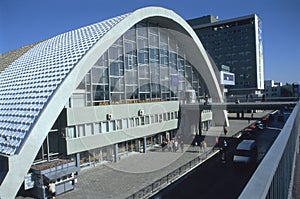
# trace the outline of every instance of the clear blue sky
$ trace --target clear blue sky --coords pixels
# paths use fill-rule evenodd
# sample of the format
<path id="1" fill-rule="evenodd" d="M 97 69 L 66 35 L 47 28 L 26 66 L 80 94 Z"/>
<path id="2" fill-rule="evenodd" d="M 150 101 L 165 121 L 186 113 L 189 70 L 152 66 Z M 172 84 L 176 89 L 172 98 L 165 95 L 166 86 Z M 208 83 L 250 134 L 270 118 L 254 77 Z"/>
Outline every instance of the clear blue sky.
<path id="1" fill-rule="evenodd" d="M 217 16 L 222 20 L 251 14 L 255 13 L 262 19 L 263 25 L 263 39 L 264 53 L 265 79 L 271 79 L 285 83 L 300 82 L 300 11 L 300 0 L 216 0 L 212 1 L 206 0 L 25 0 L 0 0 L 0 54 L 4 53 L 35 42 L 46 39 L 64 32 L 101 21 L 109 18 L 130 12 L 142 7 L 151 6 L 160 6 L 170 9 L 174 11 L 185 19 L 189 19 L 210 14 Z"/>

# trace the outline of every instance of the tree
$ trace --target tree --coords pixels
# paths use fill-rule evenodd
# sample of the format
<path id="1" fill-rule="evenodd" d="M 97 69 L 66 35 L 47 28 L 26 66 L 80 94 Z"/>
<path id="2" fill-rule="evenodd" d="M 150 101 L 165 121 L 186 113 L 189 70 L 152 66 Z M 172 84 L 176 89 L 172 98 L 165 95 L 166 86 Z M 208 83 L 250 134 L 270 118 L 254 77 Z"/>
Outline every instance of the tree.
<path id="1" fill-rule="evenodd" d="M 292 97 L 293 93 L 293 90 L 292 85 L 288 84 L 287 84 L 283 86 L 282 85 L 281 92 L 281 96 L 284 97 Z"/>

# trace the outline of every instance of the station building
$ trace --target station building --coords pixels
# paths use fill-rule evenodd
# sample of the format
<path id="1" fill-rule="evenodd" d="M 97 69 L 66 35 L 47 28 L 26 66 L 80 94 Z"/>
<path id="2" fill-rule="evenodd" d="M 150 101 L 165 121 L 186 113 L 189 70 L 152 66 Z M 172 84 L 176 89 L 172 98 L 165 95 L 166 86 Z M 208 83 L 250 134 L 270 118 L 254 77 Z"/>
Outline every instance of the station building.
<path id="1" fill-rule="evenodd" d="M 262 24 L 261 19 L 255 14 L 244 16 L 230 19 L 222 20 L 215 16 L 209 15 L 188 20 L 188 22 L 193 28 L 200 39 L 204 47 L 212 58 L 220 71 L 223 65 L 230 67 L 230 72 L 235 73 L 235 84 L 226 86 L 228 90 L 227 95 L 262 95 L 264 88 L 264 74 L 263 53 Z"/>
<path id="2" fill-rule="evenodd" d="M 37 197 L 45 197 L 49 195 L 45 186 L 51 181 L 56 184 L 58 194 L 73 189 L 76 175 L 80 175 L 80 167 L 108 161 L 117 161 L 125 154 L 137 152 L 145 152 L 149 149 L 160 145 L 162 140 L 175 138 L 187 140 L 197 133 L 203 124 L 223 125 L 226 118 L 225 111 L 219 110 L 202 112 L 196 111 L 184 112 L 179 105 L 183 103 L 198 103 L 207 96 L 222 103 L 222 95 L 217 77 L 210 60 L 196 34 L 186 21 L 172 11 L 157 7 L 147 7 L 130 13 L 77 29 L 2 55 L 0 81 L 0 198 L 14 198 L 20 189 Z"/>

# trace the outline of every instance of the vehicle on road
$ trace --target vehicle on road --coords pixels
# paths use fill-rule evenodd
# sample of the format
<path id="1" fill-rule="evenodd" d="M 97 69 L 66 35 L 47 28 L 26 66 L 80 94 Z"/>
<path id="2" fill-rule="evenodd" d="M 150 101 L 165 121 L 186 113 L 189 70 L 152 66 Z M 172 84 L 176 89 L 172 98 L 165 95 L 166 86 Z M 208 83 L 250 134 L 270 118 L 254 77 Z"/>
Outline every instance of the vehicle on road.
<path id="1" fill-rule="evenodd" d="M 261 121 L 257 121 L 255 124 L 255 125 L 258 129 L 262 130 L 264 127 Z"/>
<path id="2" fill-rule="evenodd" d="M 258 150 L 257 149 L 256 141 L 254 140 L 242 140 L 237 146 L 235 152 L 234 151 L 233 162 L 234 164 L 245 165 L 247 165 L 252 164 L 256 162 Z"/>

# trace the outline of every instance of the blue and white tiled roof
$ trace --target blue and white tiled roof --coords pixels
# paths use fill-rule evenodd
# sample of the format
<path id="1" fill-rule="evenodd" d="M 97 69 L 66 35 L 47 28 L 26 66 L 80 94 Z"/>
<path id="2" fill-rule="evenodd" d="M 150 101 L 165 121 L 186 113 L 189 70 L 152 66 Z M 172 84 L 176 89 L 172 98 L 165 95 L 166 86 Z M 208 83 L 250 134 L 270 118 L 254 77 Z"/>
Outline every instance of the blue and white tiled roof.
<path id="1" fill-rule="evenodd" d="M 15 61 L 0 74 L 0 153 L 8 155 L 14 155 L 18 152 L 38 117 L 52 95 L 68 74 L 91 47 L 108 31 L 128 15 L 126 14 L 95 24 L 62 34 L 49 39 L 37 45 Z"/>

